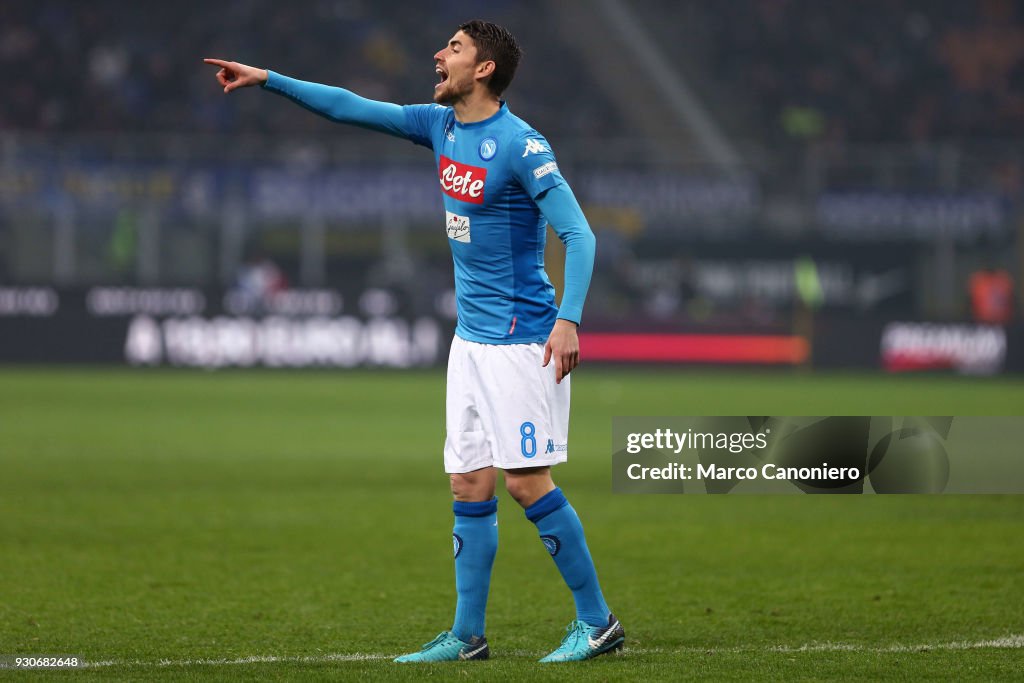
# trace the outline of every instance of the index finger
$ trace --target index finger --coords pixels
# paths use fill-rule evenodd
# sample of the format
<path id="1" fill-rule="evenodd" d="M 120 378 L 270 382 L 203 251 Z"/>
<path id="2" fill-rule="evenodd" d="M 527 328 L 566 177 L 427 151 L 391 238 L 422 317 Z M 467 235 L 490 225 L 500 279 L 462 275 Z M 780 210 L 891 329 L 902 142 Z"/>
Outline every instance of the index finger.
<path id="1" fill-rule="evenodd" d="M 219 66 L 223 68 L 229 68 L 229 62 L 223 60 L 211 58 L 203 58 L 204 63 L 205 63 Z"/>

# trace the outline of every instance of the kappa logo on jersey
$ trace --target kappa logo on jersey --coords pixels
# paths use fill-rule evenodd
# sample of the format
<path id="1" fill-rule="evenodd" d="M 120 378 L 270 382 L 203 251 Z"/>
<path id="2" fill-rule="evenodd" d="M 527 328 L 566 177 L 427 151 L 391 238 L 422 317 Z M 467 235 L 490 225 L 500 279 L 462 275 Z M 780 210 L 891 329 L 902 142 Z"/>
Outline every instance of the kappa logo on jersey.
<path id="1" fill-rule="evenodd" d="M 453 240 L 466 243 L 470 243 L 470 221 L 469 217 L 463 216 L 450 212 L 446 211 L 446 230 L 449 238 Z"/>
<path id="2" fill-rule="evenodd" d="M 527 139 L 525 149 L 522 155 L 524 159 L 529 153 L 543 153 L 549 151 L 540 141 L 533 139 Z"/>
<path id="3" fill-rule="evenodd" d="M 445 194 L 455 199 L 469 203 L 482 204 L 484 200 L 484 188 L 488 169 L 459 163 L 441 154 L 439 162 L 439 177 L 441 187 Z"/>

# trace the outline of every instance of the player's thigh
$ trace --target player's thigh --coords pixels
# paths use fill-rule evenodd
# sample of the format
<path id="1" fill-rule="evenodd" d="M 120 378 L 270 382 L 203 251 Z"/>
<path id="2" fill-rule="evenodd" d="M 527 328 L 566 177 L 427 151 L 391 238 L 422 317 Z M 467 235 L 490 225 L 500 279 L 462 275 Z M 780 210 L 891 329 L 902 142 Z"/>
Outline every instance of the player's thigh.
<path id="1" fill-rule="evenodd" d="M 495 466 L 505 470 L 553 465 L 566 460 L 570 390 L 570 382 L 568 376 L 559 384 L 555 382 L 554 363 L 543 368 L 543 344 L 515 344 L 511 345 L 479 345 L 473 348 L 472 358 L 479 382 L 478 395 L 479 416 L 486 432 Z"/>
<path id="2" fill-rule="evenodd" d="M 455 336 L 449 356 L 446 384 L 446 435 L 444 447 L 444 459 L 445 471 L 450 474 L 470 473 L 493 465 L 493 459 L 486 433 L 478 412 L 476 393 L 476 376 L 469 353 L 468 342 Z"/>

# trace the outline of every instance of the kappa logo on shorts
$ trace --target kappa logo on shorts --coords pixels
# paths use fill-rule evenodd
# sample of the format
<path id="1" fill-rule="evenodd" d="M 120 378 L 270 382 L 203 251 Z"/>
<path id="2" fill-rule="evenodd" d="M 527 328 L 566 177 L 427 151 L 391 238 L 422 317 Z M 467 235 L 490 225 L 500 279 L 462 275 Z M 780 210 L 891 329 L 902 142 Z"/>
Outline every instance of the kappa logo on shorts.
<path id="1" fill-rule="evenodd" d="M 552 557 L 556 556 L 560 549 L 560 540 L 556 537 L 552 535 L 543 535 L 539 537 Z"/>
<path id="2" fill-rule="evenodd" d="M 567 444 L 555 444 L 553 439 L 548 439 L 547 444 L 545 450 L 545 454 L 553 453 L 557 451 L 559 452 L 563 452 L 567 450 Z"/>
<path id="3" fill-rule="evenodd" d="M 459 555 L 463 546 L 463 541 L 458 534 L 453 533 L 453 544 L 454 556 L 456 559 Z"/>

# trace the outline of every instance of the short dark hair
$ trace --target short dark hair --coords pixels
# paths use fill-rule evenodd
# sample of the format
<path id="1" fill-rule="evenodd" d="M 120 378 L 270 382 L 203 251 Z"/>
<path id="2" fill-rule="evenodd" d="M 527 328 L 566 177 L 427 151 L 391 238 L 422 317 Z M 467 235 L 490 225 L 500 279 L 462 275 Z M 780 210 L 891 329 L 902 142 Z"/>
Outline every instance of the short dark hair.
<path id="1" fill-rule="evenodd" d="M 499 96 L 507 89 L 514 77 L 522 52 L 514 36 L 505 28 L 496 24 L 480 20 L 472 20 L 462 24 L 457 28 L 473 39 L 477 52 L 478 62 L 491 60 L 495 62 L 495 68 L 488 82 L 488 88 L 495 96 Z"/>

